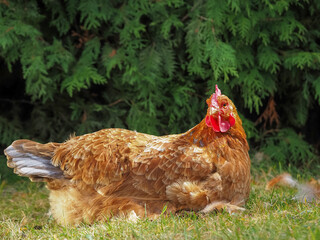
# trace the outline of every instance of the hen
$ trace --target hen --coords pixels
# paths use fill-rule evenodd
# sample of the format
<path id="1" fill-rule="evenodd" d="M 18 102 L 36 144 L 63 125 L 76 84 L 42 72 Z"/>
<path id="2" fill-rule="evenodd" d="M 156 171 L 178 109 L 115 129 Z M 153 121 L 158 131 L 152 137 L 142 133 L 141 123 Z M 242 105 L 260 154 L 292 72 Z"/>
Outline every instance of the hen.
<path id="1" fill-rule="evenodd" d="M 219 90 L 216 85 L 216 90 L 207 101 L 208 109 L 205 118 L 197 125 L 185 133 L 160 137 L 122 129 L 105 129 L 89 134 L 72 138 L 63 143 L 53 143 L 42 144 L 27 140 L 16 140 L 4 151 L 8 160 L 7 164 L 19 175 L 28 177 L 33 181 L 45 181 L 50 192 L 51 213 L 58 222 L 65 225 L 83 222 L 103 221 L 113 216 L 140 217 L 155 218 L 165 210 L 169 213 L 174 213 L 181 210 L 189 210 L 207 212 L 222 209 L 229 211 L 242 210 L 250 190 L 250 159 L 248 153 L 249 148 L 241 120 L 232 101 Z"/>

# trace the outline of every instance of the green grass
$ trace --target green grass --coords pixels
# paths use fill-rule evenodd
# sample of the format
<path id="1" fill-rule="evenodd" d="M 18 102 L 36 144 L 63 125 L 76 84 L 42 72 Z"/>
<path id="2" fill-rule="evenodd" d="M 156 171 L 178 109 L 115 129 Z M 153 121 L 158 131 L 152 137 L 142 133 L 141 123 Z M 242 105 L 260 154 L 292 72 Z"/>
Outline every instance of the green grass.
<path id="1" fill-rule="evenodd" d="M 0 239 L 101 239 L 320 239 L 320 207 L 314 204 L 304 204 L 291 200 L 296 190 L 284 188 L 279 188 L 269 192 L 264 190 L 266 182 L 270 177 L 262 172 L 253 178 L 250 198 L 246 205 L 247 210 L 243 213 L 231 215 L 227 213 L 214 213 L 207 215 L 203 215 L 191 213 L 185 213 L 175 216 L 163 216 L 154 222 L 146 219 L 134 223 L 119 219 L 114 219 L 104 223 L 98 223 L 91 225 L 83 225 L 76 227 L 63 227 L 59 225 L 47 214 L 49 209 L 48 198 L 48 191 L 43 184 L 29 182 L 22 180 L 13 183 L 3 184 L 0 192 Z"/>

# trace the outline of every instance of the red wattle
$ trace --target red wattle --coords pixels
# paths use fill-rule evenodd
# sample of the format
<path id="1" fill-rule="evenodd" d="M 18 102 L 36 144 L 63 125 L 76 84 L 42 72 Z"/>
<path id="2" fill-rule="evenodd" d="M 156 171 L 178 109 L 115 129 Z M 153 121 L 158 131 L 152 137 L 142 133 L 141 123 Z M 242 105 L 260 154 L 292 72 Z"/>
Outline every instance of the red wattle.
<path id="1" fill-rule="evenodd" d="M 228 120 L 224 120 L 224 119 L 220 117 L 222 116 L 218 116 L 218 118 L 214 118 L 213 116 L 209 115 L 210 116 L 206 116 L 205 121 L 207 126 L 212 128 L 215 132 L 227 132 L 231 127 L 235 125 L 235 119 L 233 115 L 230 115 Z"/>
<path id="2" fill-rule="evenodd" d="M 220 125 L 218 119 L 214 118 L 211 116 L 211 121 L 212 127 L 215 132 L 221 132 Z M 219 117 L 220 119 L 220 116 Z"/>
<path id="3" fill-rule="evenodd" d="M 233 115 L 231 114 L 229 118 L 230 127 L 231 127 L 235 125 L 235 119 Z"/>
<path id="4" fill-rule="evenodd" d="M 214 116 L 208 115 L 210 116 L 206 116 L 205 120 L 206 122 L 206 124 L 208 127 L 212 127 L 215 132 L 220 132 L 220 128 L 219 125 L 218 120 L 213 117 Z"/>

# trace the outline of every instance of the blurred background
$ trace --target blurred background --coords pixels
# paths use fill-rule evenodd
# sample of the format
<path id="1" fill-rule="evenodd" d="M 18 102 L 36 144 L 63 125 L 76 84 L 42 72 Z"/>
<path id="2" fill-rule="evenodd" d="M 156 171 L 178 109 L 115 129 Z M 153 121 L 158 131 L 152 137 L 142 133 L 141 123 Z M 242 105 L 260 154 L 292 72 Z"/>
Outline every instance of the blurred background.
<path id="1" fill-rule="evenodd" d="M 17 1 L 1 0 L 0 6 L 0 182 L 16 181 L 11 169 L 7 169 L 3 149 L 16 139 L 26 138 L 42 142 L 54 141 L 59 142 L 66 140 L 72 134 L 80 135 L 104 128 L 119 127 L 157 135 L 161 135 L 184 132 L 199 123 L 206 114 L 206 99 L 213 93 L 215 84 L 235 103 L 242 119 L 251 148 L 250 152 L 254 169 L 274 169 L 290 171 L 305 169 L 318 173 L 320 169 L 319 151 L 320 141 L 320 1 L 302 1 L 286 0 L 274 1 L 238 0 L 182 1 L 178 0 L 158 1 L 143 0 L 137 1 L 72 0 L 68 1 L 42 0 Z"/>

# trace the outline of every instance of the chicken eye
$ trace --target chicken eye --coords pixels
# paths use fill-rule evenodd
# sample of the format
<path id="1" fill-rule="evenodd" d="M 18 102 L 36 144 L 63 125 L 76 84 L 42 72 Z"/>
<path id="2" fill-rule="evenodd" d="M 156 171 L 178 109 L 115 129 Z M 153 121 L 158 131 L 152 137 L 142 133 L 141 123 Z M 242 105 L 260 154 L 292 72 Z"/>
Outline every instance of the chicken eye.
<path id="1" fill-rule="evenodd" d="M 229 104 L 226 103 L 223 103 L 222 106 L 225 107 Z"/>

